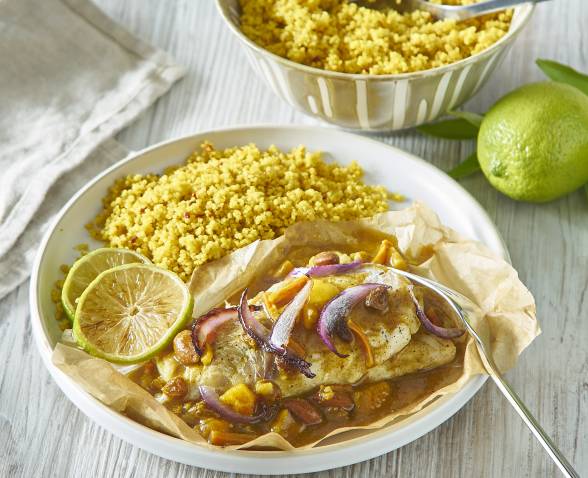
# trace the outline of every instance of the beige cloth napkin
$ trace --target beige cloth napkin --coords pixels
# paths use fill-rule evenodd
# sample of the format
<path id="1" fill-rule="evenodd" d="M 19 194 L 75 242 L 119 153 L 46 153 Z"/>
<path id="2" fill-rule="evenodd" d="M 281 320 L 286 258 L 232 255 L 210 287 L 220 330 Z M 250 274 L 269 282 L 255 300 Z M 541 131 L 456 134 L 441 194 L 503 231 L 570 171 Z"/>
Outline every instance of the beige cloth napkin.
<path id="1" fill-rule="evenodd" d="M 106 16 L 88 0 L 0 0 L 0 299 L 28 277 L 36 248 L 50 220 L 75 191 L 104 168 L 124 157 L 127 153 L 124 147 L 110 138 L 136 118 L 185 73 L 167 54 L 140 41 Z"/>

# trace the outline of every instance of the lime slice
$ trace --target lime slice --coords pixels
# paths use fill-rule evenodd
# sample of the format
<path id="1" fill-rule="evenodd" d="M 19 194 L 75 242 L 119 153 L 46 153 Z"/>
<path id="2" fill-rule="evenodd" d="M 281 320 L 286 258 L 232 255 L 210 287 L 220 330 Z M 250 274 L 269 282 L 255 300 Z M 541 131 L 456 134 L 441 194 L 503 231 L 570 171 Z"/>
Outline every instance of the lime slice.
<path id="1" fill-rule="evenodd" d="M 147 258 L 135 252 L 126 249 L 104 248 L 100 248 L 82 257 L 76 261 L 70 270 L 63 285 L 61 298 L 64 310 L 68 318 L 73 322 L 75 313 L 77 300 L 90 283 L 101 273 L 104 271 L 120 265 L 132 263 L 151 263 Z"/>
<path id="2" fill-rule="evenodd" d="M 174 273 L 152 265 L 142 264 L 127 264 L 104 271 L 89 285 L 79 298 L 74 320 L 73 333 L 77 343 L 92 355 L 117 363 L 135 363 L 148 359 L 163 350 L 191 317 L 193 302 L 188 286 Z"/>

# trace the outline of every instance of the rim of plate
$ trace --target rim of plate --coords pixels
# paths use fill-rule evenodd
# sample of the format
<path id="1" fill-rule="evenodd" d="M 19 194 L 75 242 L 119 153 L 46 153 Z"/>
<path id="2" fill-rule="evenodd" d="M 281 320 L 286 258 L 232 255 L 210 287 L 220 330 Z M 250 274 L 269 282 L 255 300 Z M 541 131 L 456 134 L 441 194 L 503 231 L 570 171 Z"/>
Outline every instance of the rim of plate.
<path id="1" fill-rule="evenodd" d="M 191 443 L 154 430 L 131 419 L 113 410 L 89 394 L 51 362 L 52 348 L 43 327 L 40 311 L 39 271 L 47 246 L 58 224 L 67 211 L 83 197 L 85 193 L 106 175 L 156 149 L 167 147 L 175 143 L 212 134 L 239 132 L 250 130 L 269 130 L 279 132 L 316 132 L 317 126 L 254 124 L 216 128 L 160 142 L 138 151 L 134 151 L 96 176 L 80 189 L 62 208 L 53 220 L 37 251 L 30 280 L 29 299 L 33 336 L 42 359 L 53 378 L 69 400 L 89 418 L 116 436 L 144 450 L 174 461 L 219 471 L 264 474 L 285 474 L 271 465 L 279 466 L 288 474 L 320 471 L 358 463 L 395 450 L 417 439 L 436 428 L 460 410 L 478 391 L 487 379 L 487 375 L 474 376 L 457 392 L 436 399 L 419 412 L 383 428 L 374 430 L 363 436 L 349 439 L 339 443 L 320 446 L 293 454 L 288 451 L 260 451 L 216 449 Z M 339 135 L 352 140 L 368 142 L 390 150 L 394 154 L 418 163 L 435 175 L 453 184 L 474 211 L 491 229 L 504 258 L 510 263 L 510 258 L 504 242 L 489 216 L 477 201 L 459 184 L 427 161 L 397 148 L 371 138 L 326 127 L 318 127 L 327 134 Z M 394 443 L 390 447 L 389 436 L 394 433 Z"/>
<path id="2" fill-rule="evenodd" d="M 521 16 L 515 28 L 509 29 L 507 33 L 496 42 L 480 52 L 452 63 L 438 67 L 412 72 L 393 74 L 370 74 L 350 73 L 328 70 L 310 66 L 290 60 L 273 53 L 257 44 L 248 38 L 233 22 L 225 13 L 219 0 L 215 0 L 217 11 L 230 30 L 241 42 L 261 55 L 266 56 L 286 66 L 312 74 L 341 79 L 354 80 L 374 80 L 378 81 L 412 79 L 412 78 L 433 76 L 439 74 L 474 63 L 487 56 L 491 56 L 495 51 L 505 46 L 519 34 L 529 21 L 536 5 L 530 2 L 514 7 L 515 13 Z"/>

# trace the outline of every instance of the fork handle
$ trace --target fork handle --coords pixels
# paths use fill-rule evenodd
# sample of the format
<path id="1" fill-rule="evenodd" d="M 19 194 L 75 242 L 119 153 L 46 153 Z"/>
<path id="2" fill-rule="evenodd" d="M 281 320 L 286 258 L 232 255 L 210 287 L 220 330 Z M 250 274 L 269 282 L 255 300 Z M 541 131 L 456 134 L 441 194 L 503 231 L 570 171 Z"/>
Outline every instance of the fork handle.
<path id="1" fill-rule="evenodd" d="M 464 324 L 466 328 L 477 344 L 479 355 L 487 372 L 530 430 L 562 472 L 565 477 L 574 478 L 581 478 L 564 456 L 515 392 L 502 376 L 492 357 L 490 350 L 486 347 L 485 342 L 480 336 L 472 325 L 464 306 L 470 301 L 459 293 L 444 286 L 430 279 L 421 277 L 412 273 L 392 268 L 392 270 L 397 274 L 429 288 L 444 298 Z"/>
<path id="2" fill-rule="evenodd" d="M 499 11 L 511 7 L 528 3 L 537 4 L 548 0 L 489 0 L 480 2 L 465 6 L 432 5 L 428 1 L 418 0 L 419 8 L 427 10 L 434 14 L 438 13 L 442 14 L 442 18 L 461 20 Z"/>
<path id="3" fill-rule="evenodd" d="M 485 13 L 490 13 L 526 3 L 531 3 L 535 4 L 548 0 L 488 0 L 465 6 L 464 10 L 474 13 L 478 14 Z"/>
<path id="4" fill-rule="evenodd" d="M 565 477 L 574 478 L 580 478 L 580 476 L 551 439 L 512 388 L 502 377 L 495 367 L 491 367 L 492 369 L 490 375 L 500 390 L 516 411 L 559 468 Z"/>

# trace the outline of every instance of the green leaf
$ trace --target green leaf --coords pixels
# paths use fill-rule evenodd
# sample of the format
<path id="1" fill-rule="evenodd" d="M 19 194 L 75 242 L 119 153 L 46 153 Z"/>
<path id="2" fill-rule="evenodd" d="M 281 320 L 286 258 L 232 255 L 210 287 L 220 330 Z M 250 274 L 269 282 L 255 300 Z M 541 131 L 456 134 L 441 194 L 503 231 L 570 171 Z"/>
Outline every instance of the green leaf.
<path id="1" fill-rule="evenodd" d="M 588 198 L 588 184 L 584 186 L 584 188 L 586 195 L 587 200 Z"/>
<path id="2" fill-rule="evenodd" d="M 449 110 L 448 113 L 452 116 L 463 119 L 472 125 L 479 129 L 483 119 L 483 115 L 480 115 L 472 112 L 453 110 Z"/>
<path id="3" fill-rule="evenodd" d="M 445 120 L 440 122 L 427 124 L 417 127 L 418 131 L 424 134 L 435 137 L 455 140 L 472 139 L 477 138 L 478 132 L 478 128 L 470 123 L 470 122 L 460 118 L 460 119 Z"/>
<path id="4" fill-rule="evenodd" d="M 478 160 L 476 152 L 475 151 L 467 157 L 464 161 L 448 172 L 448 175 L 457 180 L 464 178 L 480 171 L 481 169 Z"/>
<path id="5" fill-rule="evenodd" d="M 539 67 L 551 80 L 568 84 L 575 87 L 588 95 L 588 76 L 577 71 L 570 67 L 554 61 L 541 59 L 536 60 L 536 62 Z"/>

